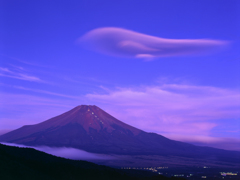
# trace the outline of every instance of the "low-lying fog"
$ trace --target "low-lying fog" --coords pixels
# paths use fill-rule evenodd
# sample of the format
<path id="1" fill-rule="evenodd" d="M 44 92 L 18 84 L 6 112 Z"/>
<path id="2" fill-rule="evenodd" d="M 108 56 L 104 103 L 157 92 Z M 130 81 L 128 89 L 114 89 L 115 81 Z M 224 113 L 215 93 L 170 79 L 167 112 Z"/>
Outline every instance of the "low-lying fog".
<path id="1" fill-rule="evenodd" d="M 86 160 L 90 161 L 99 160 L 107 160 L 114 159 L 116 158 L 110 155 L 107 155 L 91 153 L 78 149 L 73 148 L 61 147 L 57 147 L 39 146 L 27 146 L 19 144 L 9 143 L 5 143 L 1 142 L 0 144 L 4 144 L 5 145 L 18 147 L 31 148 L 47 153 L 52 155 L 69 159 L 78 160 Z"/>

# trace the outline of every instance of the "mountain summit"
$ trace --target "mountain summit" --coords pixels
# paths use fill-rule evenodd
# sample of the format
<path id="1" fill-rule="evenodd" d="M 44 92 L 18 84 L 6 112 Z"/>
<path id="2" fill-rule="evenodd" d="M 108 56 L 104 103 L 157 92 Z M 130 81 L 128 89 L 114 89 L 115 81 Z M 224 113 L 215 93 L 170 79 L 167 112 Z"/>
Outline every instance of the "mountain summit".
<path id="1" fill-rule="evenodd" d="M 87 133 L 89 133 L 90 129 L 94 129 L 98 132 L 104 130 L 110 133 L 114 131 L 116 129 L 113 127 L 121 127 L 126 131 L 135 135 L 139 134 L 142 130 L 137 129 L 122 122 L 113 117 L 101 109 L 94 105 L 80 105 L 82 106 L 78 106 L 71 110 L 61 115 L 51 119 L 51 127 L 54 123 L 54 126 L 63 126 L 69 124 L 77 124 L 82 126 Z M 49 125 L 50 121 L 48 121 Z"/>
<path id="2" fill-rule="evenodd" d="M 166 155 L 186 157 L 211 158 L 221 158 L 235 161 L 239 161 L 240 152 L 229 151 L 207 147 L 200 147 L 185 143 L 168 139 L 158 134 L 152 133 L 148 133 L 126 124 L 118 120 L 98 107 L 89 105 L 82 105 L 76 107 L 69 111 L 38 124 L 24 126 L 1 136 L 0 137 L 0 142 L 5 142 L 22 144 L 32 146 L 38 146 L 42 145 L 54 147 L 71 147 L 81 149 L 90 152 L 110 154 L 141 155 Z"/>

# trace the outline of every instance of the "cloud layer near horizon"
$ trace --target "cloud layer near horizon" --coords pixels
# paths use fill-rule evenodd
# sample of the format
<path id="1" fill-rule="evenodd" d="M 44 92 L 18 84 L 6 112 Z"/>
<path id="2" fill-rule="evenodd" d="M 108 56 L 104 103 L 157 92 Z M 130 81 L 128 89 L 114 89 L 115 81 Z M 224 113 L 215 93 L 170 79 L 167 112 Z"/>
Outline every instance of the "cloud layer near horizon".
<path id="1" fill-rule="evenodd" d="M 98 154 L 94 153 L 86 152 L 86 151 L 74 148 L 64 147 L 58 147 L 40 146 L 27 146 L 19 144 L 10 143 L 6 143 L 2 142 L 1 144 L 18 147 L 28 148 L 32 148 L 46 153 L 49 154 L 59 157 L 76 160 L 86 160 L 90 161 L 101 160 L 106 160 L 115 159 L 113 156 L 109 155 Z"/>
<path id="2" fill-rule="evenodd" d="M 212 130 L 217 127 L 230 126 L 229 129 L 239 129 L 238 124 L 236 124 L 236 120 L 240 118 L 240 101 L 236 100 L 240 98 L 240 92 L 236 90 L 232 90 L 206 86 L 199 86 L 175 84 L 164 84 L 166 85 L 138 88 L 120 88 L 116 90 L 113 90 L 106 94 L 88 94 L 86 97 L 98 103 L 95 104 L 103 104 L 107 112 L 129 124 L 149 132 L 154 132 L 179 140 L 186 140 L 187 136 L 192 137 L 190 139 L 205 142 L 212 142 L 211 134 Z M 229 122 L 234 121 L 233 124 Z M 239 134 L 240 132 L 235 132 Z"/>
<path id="3" fill-rule="evenodd" d="M 132 31 L 125 29 L 113 27 L 105 27 L 101 28 L 95 29 L 87 33 L 76 41 L 85 47 L 86 47 L 98 52 L 114 56 L 127 57 L 138 58 L 142 58 L 148 60 L 158 57 L 180 56 L 191 55 L 196 55 L 209 53 L 220 49 L 224 47 L 229 44 L 227 41 L 216 40 L 204 39 L 169 39 L 152 36 Z"/>

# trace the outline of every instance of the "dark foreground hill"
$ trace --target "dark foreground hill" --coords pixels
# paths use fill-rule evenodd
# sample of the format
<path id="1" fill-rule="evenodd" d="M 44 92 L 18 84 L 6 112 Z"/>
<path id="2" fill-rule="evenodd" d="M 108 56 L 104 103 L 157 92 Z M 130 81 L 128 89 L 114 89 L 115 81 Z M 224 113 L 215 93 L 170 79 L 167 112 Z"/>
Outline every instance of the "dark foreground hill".
<path id="1" fill-rule="evenodd" d="M 55 147 L 71 147 L 81 149 L 89 152 L 106 154 L 129 155 L 150 155 L 171 156 L 189 158 L 197 158 L 218 161 L 236 163 L 240 163 L 240 152 L 234 151 L 230 151 L 207 147 L 201 147 L 177 141 L 171 140 L 155 133 L 148 133 L 124 123 L 120 121 L 96 106 L 81 105 L 65 113 L 35 125 L 28 125 L 0 136 L 0 142 L 5 142 L 21 144 L 32 146 L 37 146 L 41 145 Z"/>
<path id="2" fill-rule="evenodd" d="M 84 180 L 91 180 L 95 179 L 102 180 L 100 179 L 107 180 L 148 180 L 146 179 L 152 180 L 179 179 L 177 178 L 169 178 L 152 173 L 144 171 L 126 171 L 98 165 L 84 161 L 80 161 L 70 160 L 53 156 L 30 148 L 24 148 L 12 147 L 0 144 L 0 179 L 7 180 L 47 180 L 75 180 L 79 179 Z"/>

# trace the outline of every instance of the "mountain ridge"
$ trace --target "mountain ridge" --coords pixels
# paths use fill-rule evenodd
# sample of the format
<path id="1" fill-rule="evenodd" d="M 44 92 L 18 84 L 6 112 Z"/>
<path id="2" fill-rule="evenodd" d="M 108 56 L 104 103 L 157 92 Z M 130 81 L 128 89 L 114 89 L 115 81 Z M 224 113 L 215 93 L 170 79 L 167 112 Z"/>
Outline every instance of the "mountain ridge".
<path id="1" fill-rule="evenodd" d="M 11 140 L 11 136 L 8 137 L 8 134 L 20 129 L 24 129 L 24 131 L 18 132 L 20 133 L 16 135 L 20 138 L 33 133 L 37 131 L 41 131 L 45 129 L 64 126 L 68 124 L 72 124 L 76 123 L 82 125 L 85 130 L 85 131 L 89 132 L 89 128 L 97 129 L 98 131 L 102 128 L 106 127 L 107 124 L 107 129 L 110 133 L 113 129 L 109 124 L 109 119 L 119 125 L 123 126 L 127 129 L 131 130 L 132 134 L 137 134 L 142 131 L 138 129 L 124 123 L 118 120 L 96 106 L 94 105 L 80 105 L 62 114 L 49 119 L 40 123 L 32 125 L 25 125 L 20 128 L 17 129 L 2 135 L 3 136 L 7 138 L 7 140 Z M 107 116 L 107 121 L 106 119 Z"/>
<path id="2" fill-rule="evenodd" d="M 38 124 L 25 126 L 0 136 L 0 142 L 5 142 L 21 144 L 32 146 L 41 146 L 41 145 L 53 147 L 71 147 L 81 149 L 89 152 L 107 154 L 132 155 L 152 155 L 177 156 L 195 158 L 204 158 L 223 159 L 226 161 L 239 162 L 240 158 L 240 152 L 234 151 L 229 151 L 207 147 L 200 147 L 190 144 L 172 140 L 155 133 L 148 133 L 120 121 L 96 106 L 82 105 L 74 108 L 69 111 Z"/>

